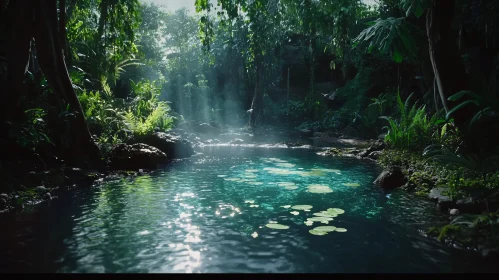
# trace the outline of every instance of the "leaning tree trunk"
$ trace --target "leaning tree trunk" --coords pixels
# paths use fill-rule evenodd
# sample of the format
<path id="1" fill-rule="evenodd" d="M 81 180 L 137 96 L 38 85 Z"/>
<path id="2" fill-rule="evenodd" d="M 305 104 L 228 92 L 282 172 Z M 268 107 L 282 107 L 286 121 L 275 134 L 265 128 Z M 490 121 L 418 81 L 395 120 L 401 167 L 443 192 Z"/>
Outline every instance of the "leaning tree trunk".
<path id="1" fill-rule="evenodd" d="M 464 90 L 468 90 L 467 78 L 458 48 L 458 38 L 456 33 L 451 26 L 454 15 L 454 9 L 456 0 L 449 1 L 434 0 L 427 14 L 426 24 L 430 58 L 432 65 L 438 90 L 443 106 L 447 112 L 463 100 L 456 102 L 447 101 L 449 97 L 458 92 Z M 465 107 L 455 112 L 453 116 L 456 125 L 460 128 L 464 128 L 465 123 L 469 120 L 473 112 L 472 107 Z"/>

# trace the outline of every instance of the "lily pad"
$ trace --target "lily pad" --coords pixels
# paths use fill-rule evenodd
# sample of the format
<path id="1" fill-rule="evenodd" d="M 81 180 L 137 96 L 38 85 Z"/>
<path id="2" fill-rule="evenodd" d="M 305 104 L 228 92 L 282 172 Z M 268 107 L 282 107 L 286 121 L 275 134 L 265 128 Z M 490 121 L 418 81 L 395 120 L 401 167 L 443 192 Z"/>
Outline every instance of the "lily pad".
<path id="1" fill-rule="evenodd" d="M 266 225 L 267 228 L 276 229 L 282 230 L 285 229 L 289 229 L 289 226 L 280 224 L 272 224 L 270 223 Z"/>
<path id="2" fill-rule="evenodd" d="M 255 205 L 253 204 L 249 206 L 252 208 L 258 208 L 259 206 L 260 205 Z"/>
<path id="3" fill-rule="evenodd" d="M 309 218 L 306 220 L 314 222 L 333 221 L 334 219 L 330 217 L 311 217 L 313 218 Z"/>
<path id="4" fill-rule="evenodd" d="M 263 185 L 263 182 L 248 182 L 249 185 Z"/>
<path id="5" fill-rule="evenodd" d="M 276 166 L 287 168 L 291 168 L 295 166 L 295 164 L 287 163 L 277 163 Z"/>
<path id="6" fill-rule="evenodd" d="M 314 207 L 310 205 L 295 205 L 291 207 L 292 209 L 297 210 L 309 210 Z"/>
<path id="7" fill-rule="evenodd" d="M 328 217 L 332 218 L 337 217 L 338 214 L 326 211 L 321 211 L 317 213 L 312 214 L 315 216 L 322 217 Z"/>
<path id="8" fill-rule="evenodd" d="M 296 186 L 285 186 L 284 188 L 288 190 L 294 190 L 299 188 Z"/>
<path id="9" fill-rule="evenodd" d="M 312 184 L 307 187 L 308 188 L 307 192 L 314 193 L 329 193 L 333 192 L 333 190 L 327 186 L 325 185 Z"/>
<path id="10" fill-rule="evenodd" d="M 245 203 L 253 204 L 256 202 L 253 200 L 246 200 Z"/>
<path id="11" fill-rule="evenodd" d="M 291 211 L 293 212 L 289 212 L 294 215 L 299 215 L 299 212 L 297 211 Z"/>
<path id="12" fill-rule="evenodd" d="M 250 173 L 258 172 L 258 170 L 254 169 L 248 169 L 246 170 L 245 171 L 245 172 Z"/>
<path id="13" fill-rule="evenodd" d="M 358 187 L 361 185 L 357 183 L 343 183 L 344 186 L 351 187 Z"/>
<path id="14" fill-rule="evenodd" d="M 291 208 L 291 205 L 283 205 L 285 206 L 281 206 L 281 207 L 286 209 Z"/>
<path id="15" fill-rule="evenodd" d="M 340 215 L 340 214 L 344 214 L 346 212 L 342 209 L 338 208 L 328 208 L 326 212 L 333 214 Z"/>
<path id="16" fill-rule="evenodd" d="M 254 238 L 257 238 L 258 237 L 258 233 L 256 232 L 255 232 L 250 235 Z"/>
<path id="17" fill-rule="evenodd" d="M 309 229 L 309 233 L 310 233 L 314 235 L 322 236 L 323 235 L 327 235 L 328 233 L 329 232 L 319 231 L 318 231 L 314 229 L 310 230 Z"/>
<path id="18" fill-rule="evenodd" d="M 336 169 L 331 169 L 319 168 L 315 168 L 310 170 L 324 172 L 328 173 L 332 173 L 341 174 L 341 171 Z"/>
<path id="19" fill-rule="evenodd" d="M 312 226 L 313 225 L 313 221 L 308 220 L 303 223 L 308 226 Z"/>
<path id="20" fill-rule="evenodd" d="M 343 228 L 336 228 L 335 231 L 338 232 L 347 232 L 347 229 Z"/>
<path id="21" fill-rule="evenodd" d="M 295 186 L 295 183 L 291 182 L 278 182 L 277 185 L 280 186 L 284 187 L 287 186 Z"/>
<path id="22" fill-rule="evenodd" d="M 320 226 L 313 229 L 313 230 L 318 231 L 327 232 L 325 233 L 335 231 L 337 228 L 333 226 Z"/>

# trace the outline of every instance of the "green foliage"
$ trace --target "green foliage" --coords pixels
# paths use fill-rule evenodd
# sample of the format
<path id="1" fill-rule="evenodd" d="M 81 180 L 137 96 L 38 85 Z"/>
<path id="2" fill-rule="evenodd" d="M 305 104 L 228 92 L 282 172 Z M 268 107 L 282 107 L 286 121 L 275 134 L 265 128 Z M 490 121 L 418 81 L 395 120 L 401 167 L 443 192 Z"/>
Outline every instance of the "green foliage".
<path id="1" fill-rule="evenodd" d="M 382 54 L 390 52 L 392 59 L 396 62 L 400 64 L 405 56 L 408 59 L 415 59 L 418 53 L 419 42 L 423 40 L 422 36 L 423 32 L 417 27 L 408 22 L 405 18 L 388 18 L 386 19 L 378 19 L 375 21 L 369 23 L 370 26 L 361 32 L 354 40 L 354 47 L 361 43 L 370 42 L 366 52 L 371 53 L 373 49 L 378 49 Z"/>
<path id="2" fill-rule="evenodd" d="M 44 143 L 51 143 L 51 141 L 44 131 L 46 130 L 46 121 L 43 119 L 46 117 L 46 113 L 44 109 L 40 108 L 33 108 L 25 111 L 25 121 L 21 123 L 16 123 L 10 122 L 12 127 L 9 132 L 9 137 L 14 139 L 21 147 L 29 149 L 33 151 L 37 148 L 39 144 Z"/>
<path id="3" fill-rule="evenodd" d="M 418 107 L 417 102 L 410 106 L 410 99 L 412 94 L 407 98 L 405 102 L 402 101 L 400 94 L 398 94 L 397 98 L 399 121 L 389 116 L 380 117 L 388 122 L 387 131 L 385 142 L 390 145 L 397 148 L 404 148 L 423 147 L 429 143 L 435 127 L 437 123 L 437 116 L 435 115 L 429 119 L 426 113 L 426 107 L 425 105 Z"/>

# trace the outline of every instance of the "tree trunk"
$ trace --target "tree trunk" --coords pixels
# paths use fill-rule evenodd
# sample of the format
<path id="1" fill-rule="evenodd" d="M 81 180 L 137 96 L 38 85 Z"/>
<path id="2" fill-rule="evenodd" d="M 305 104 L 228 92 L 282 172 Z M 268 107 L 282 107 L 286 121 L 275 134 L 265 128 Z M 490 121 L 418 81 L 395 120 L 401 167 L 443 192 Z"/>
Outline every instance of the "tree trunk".
<path id="1" fill-rule="evenodd" d="M 257 123 L 257 119 L 259 118 L 260 114 L 263 110 L 263 98 L 261 90 L 262 74 L 262 67 L 260 63 L 258 63 L 257 66 L 256 70 L 255 85 L 255 89 L 251 105 L 250 112 L 250 118 L 249 123 L 250 127 L 256 127 Z"/>
<path id="2" fill-rule="evenodd" d="M 457 35 L 451 26 L 454 15 L 455 0 L 449 1 L 434 0 L 427 14 L 426 23 L 427 33 L 429 44 L 429 53 L 439 93 L 443 106 L 447 112 L 455 106 L 463 101 L 453 102 L 446 100 L 451 96 L 456 93 L 463 90 L 468 90 L 467 78 L 464 67 L 462 63 L 458 47 Z M 473 112 L 472 108 L 468 106 L 459 110 L 453 115 L 456 125 L 460 128 L 464 128 L 465 122 L 469 120 Z"/>
<path id="3" fill-rule="evenodd" d="M 41 68 L 55 94 L 58 95 L 68 103 L 71 111 L 74 112 L 74 117 L 69 123 L 69 149 L 63 152 L 66 159 L 73 160 L 76 165 L 85 161 L 95 167 L 102 167 L 102 156 L 99 149 L 93 141 L 86 122 L 81 105 L 74 90 L 64 61 L 60 38 L 58 37 L 57 12 L 56 0 L 45 0 L 43 1 L 37 1 L 34 9 L 36 22 L 34 36 L 37 43 L 38 56 Z"/>
<path id="4" fill-rule="evenodd" d="M 24 92 L 23 87 L 23 80 L 29 64 L 29 56 L 30 42 L 32 37 L 33 19 L 33 6 L 31 1 L 21 0 L 10 2 L 8 7 L 7 16 L 9 16 L 9 24 L 11 28 L 8 29 L 7 52 L 8 65 L 7 70 L 7 89 L 4 93 L 1 112 L 3 120 L 19 120 L 23 114 L 20 107 L 20 103 L 21 97 Z"/>

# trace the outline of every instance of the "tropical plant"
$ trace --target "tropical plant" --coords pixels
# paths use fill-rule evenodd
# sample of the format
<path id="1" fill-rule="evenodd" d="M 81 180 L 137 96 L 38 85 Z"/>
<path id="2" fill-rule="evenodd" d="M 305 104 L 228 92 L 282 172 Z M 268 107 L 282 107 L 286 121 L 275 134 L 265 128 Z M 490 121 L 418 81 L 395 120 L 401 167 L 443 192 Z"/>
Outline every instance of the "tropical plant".
<path id="1" fill-rule="evenodd" d="M 430 141 L 433 130 L 437 123 L 437 117 L 435 114 L 429 119 L 426 112 L 426 106 L 424 105 L 418 107 L 416 102 L 410 107 L 410 101 L 412 94 L 403 102 L 399 92 L 397 95 L 397 100 L 399 119 L 397 120 L 389 116 L 384 116 L 380 117 L 388 122 L 389 126 L 384 127 L 388 130 L 385 138 L 385 142 L 390 145 L 397 148 L 402 148 L 421 147 L 425 145 Z"/>

